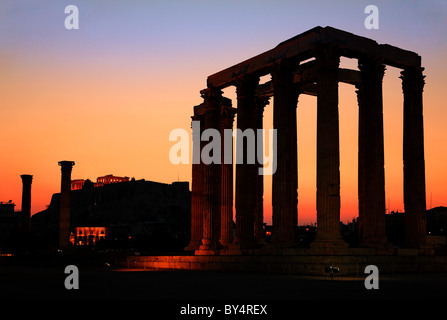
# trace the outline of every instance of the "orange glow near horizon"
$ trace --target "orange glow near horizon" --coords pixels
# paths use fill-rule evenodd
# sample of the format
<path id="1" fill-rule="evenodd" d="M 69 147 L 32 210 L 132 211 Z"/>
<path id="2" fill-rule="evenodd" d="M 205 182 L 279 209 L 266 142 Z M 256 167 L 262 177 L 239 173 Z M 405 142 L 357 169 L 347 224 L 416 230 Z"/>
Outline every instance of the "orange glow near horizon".
<path id="1" fill-rule="evenodd" d="M 45 209 L 54 193 L 60 192 L 60 168 L 57 163 L 62 160 L 75 161 L 71 179 L 93 179 L 108 174 L 167 183 L 178 181 L 191 181 L 191 165 L 172 165 L 169 160 L 169 150 L 175 143 L 169 140 L 169 132 L 180 127 L 191 133 L 191 118 L 194 106 L 202 102 L 199 91 L 206 87 L 207 76 L 267 50 L 279 43 L 318 24 L 329 25 L 416 52 L 421 55 L 426 77 L 424 92 L 424 115 L 427 207 L 447 206 L 446 181 L 447 135 L 445 99 L 445 85 L 447 45 L 432 40 L 430 48 L 418 43 L 405 32 L 399 33 L 389 25 L 384 14 L 380 31 L 367 31 L 363 26 L 363 5 L 353 27 L 341 24 L 343 17 L 331 18 L 332 13 L 320 16 L 309 15 L 310 21 L 297 23 L 296 14 L 301 12 L 275 6 L 265 12 L 267 18 L 274 9 L 279 17 L 293 13 L 293 19 L 283 19 L 273 32 L 271 21 L 256 21 L 256 30 L 245 30 L 242 19 L 235 19 L 239 29 L 229 29 L 227 15 L 224 20 L 226 28 L 187 24 L 202 20 L 177 14 L 176 19 L 186 19 L 161 28 L 142 27 L 156 20 L 130 18 L 134 12 L 128 7 L 115 21 L 110 15 L 122 5 L 110 4 L 110 9 L 89 12 L 98 20 L 89 21 L 84 7 L 79 8 L 83 18 L 79 31 L 63 30 L 63 8 L 58 12 L 53 7 L 48 14 L 48 27 L 44 22 L 47 12 L 40 13 L 40 20 L 8 30 L 19 33 L 26 41 L 10 37 L 0 52 L 0 94 L 2 105 L 0 109 L 0 143 L 2 150 L 0 161 L 0 202 L 14 201 L 17 210 L 21 210 L 21 174 L 33 174 L 31 211 L 32 215 Z M 403 105 L 400 70 L 387 66 L 383 84 L 386 203 L 388 211 L 403 211 L 402 123 Z M 357 183 L 357 140 L 358 120 L 357 99 L 354 86 L 339 84 L 340 142 L 341 221 L 347 222 L 358 216 Z M 299 96 L 297 113 L 298 133 L 298 221 L 300 225 L 316 222 L 316 97 Z M 265 221 L 271 224 L 271 176 L 266 176 L 264 189 Z M 264 114 L 264 129 L 272 128 L 272 99 Z M 232 99 L 233 107 L 237 106 L 233 87 L 224 90 L 224 95 Z M 343 58 L 342 66 L 355 68 L 357 61 Z M 208 12 L 206 23 L 212 25 L 211 16 Z M 403 26 L 411 28 L 411 18 Z M 131 30 L 122 31 L 128 24 L 132 26 Z M 191 15 L 200 8 L 191 8 Z M 161 12 L 167 15 L 168 8 Z M 102 19 L 110 18 L 110 23 Z"/>
<path id="2" fill-rule="evenodd" d="M 170 87 L 161 79 L 159 84 L 152 88 L 154 95 L 139 88 L 123 85 L 115 80 L 103 81 L 101 85 L 85 84 L 81 88 L 68 91 L 64 89 L 54 90 L 54 79 L 38 79 L 25 77 L 16 82 L 10 81 L 4 95 L 8 109 L 2 111 L 2 118 L 6 119 L 1 128 L 11 140 L 2 135 L 2 144 L 5 156 L 2 160 L 2 168 L 9 168 L 0 172 L 2 201 L 14 200 L 18 211 L 21 206 L 21 185 L 20 174 L 32 174 L 32 214 L 41 211 L 49 204 L 52 194 L 60 191 L 60 169 L 56 162 L 66 159 L 76 161 L 71 178 L 91 178 L 110 173 L 116 175 L 169 183 L 179 180 L 191 181 L 190 165 L 174 165 L 169 162 L 169 149 L 174 143 L 168 140 L 169 132 L 176 128 L 183 128 L 190 133 L 190 118 L 193 106 L 200 103 L 199 87 L 187 83 L 178 89 L 175 97 L 170 95 Z M 384 78 L 384 116 L 386 195 L 387 209 L 403 211 L 402 136 L 402 95 L 398 69 L 388 68 Z M 300 96 L 297 110 L 298 132 L 298 172 L 299 194 L 298 215 L 300 224 L 312 223 L 316 220 L 315 190 L 316 172 L 316 97 Z M 357 200 L 357 105 L 355 90 L 351 85 L 339 84 L 340 108 L 341 220 L 345 223 L 358 215 Z M 447 204 L 444 191 L 445 170 L 442 159 L 447 156 L 445 149 L 439 147 L 443 141 L 442 117 L 433 114 L 433 110 L 441 110 L 442 98 L 436 98 L 438 82 L 428 75 L 424 96 L 427 197 L 427 208 Z M 265 222 L 271 222 L 271 177 L 265 176 Z M 264 113 L 264 129 L 272 128 L 272 112 L 273 100 Z M 82 82 L 81 76 L 67 83 L 67 88 L 72 88 L 73 83 Z M 98 95 L 91 93 L 93 85 Z M 233 106 L 237 105 L 233 98 Z"/>

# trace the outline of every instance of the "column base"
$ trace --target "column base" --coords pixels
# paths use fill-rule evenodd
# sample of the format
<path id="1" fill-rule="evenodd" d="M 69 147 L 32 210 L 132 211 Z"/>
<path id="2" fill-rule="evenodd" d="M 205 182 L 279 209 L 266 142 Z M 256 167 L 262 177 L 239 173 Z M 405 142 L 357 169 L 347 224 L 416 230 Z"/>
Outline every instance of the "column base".
<path id="1" fill-rule="evenodd" d="M 396 255 L 403 256 L 416 256 L 423 255 L 423 256 L 430 255 L 434 255 L 436 251 L 432 248 L 428 246 L 422 246 L 418 248 L 399 248 L 395 249 Z"/>
<path id="2" fill-rule="evenodd" d="M 388 250 L 393 248 L 393 245 L 390 243 L 388 243 L 386 237 L 367 237 L 363 239 L 362 239 L 359 246 L 361 248 L 372 248 L 380 250 Z"/>
<path id="3" fill-rule="evenodd" d="M 227 246 L 222 250 L 221 255 L 241 255 L 243 254 L 243 250 L 237 245 L 235 245 L 231 244 Z"/>
<path id="4" fill-rule="evenodd" d="M 220 250 L 219 254 L 222 255 L 233 255 L 233 253 L 231 253 L 232 247 L 232 242 L 225 241 L 219 240 L 219 246 Z"/>
<path id="5" fill-rule="evenodd" d="M 201 241 L 192 241 L 183 249 L 186 251 L 191 251 L 198 250 L 201 244 Z"/>
<path id="6" fill-rule="evenodd" d="M 420 255 L 434 255 L 435 251 L 433 247 L 434 246 L 429 243 L 429 239 L 428 236 L 425 236 L 419 245 L 416 246 L 416 249 L 418 249 Z"/>
<path id="7" fill-rule="evenodd" d="M 225 249 L 226 248 L 232 244 L 234 242 L 227 240 L 219 240 L 219 245 L 223 248 Z"/>
<path id="8" fill-rule="evenodd" d="M 220 254 L 223 255 L 255 255 L 260 254 L 261 250 L 264 247 L 255 243 L 243 244 L 237 243 L 239 242 L 235 242 L 223 248 Z"/>
<path id="9" fill-rule="evenodd" d="M 238 248 L 242 250 L 249 249 L 253 249 L 259 247 L 254 237 L 251 237 L 247 239 L 241 240 L 240 238 L 236 237 L 233 242 L 233 243 L 228 246 L 235 248 Z"/>
<path id="10" fill-rule="evenodd" d="M 219 253 L 219 249 L 218 249 L 216 244 L 215 241 L 208 239 L 202 239 L 202 243 L 199 247 L 198 250 L 195 250 L 195 255 L 216 255 Z"/>
<path id="11" fill-rule="evenodd" d="M 195 250 L 195 255 L 199 256 L 200 255 L 219 255 L 219 250 L 208 249 L 206 248 L 202 248 L 202 246 L 197 250 Z"/>
<path id="12" fill-rule="evenodd" d="M 322 235 L 318 235 L 318 231 L 317 234 L 314 240 L 310 245 L 310 249 L 318 248 L 335 250 L 340 249 L 345 249 L 349 247 L 349 244 L 342 239 L 341 235 L 335 234 Z"/>
<path id="13" fill-rule="evenodd" d="M 284 229 L 278 230 L 273 229 L 273 233 L 270 244 L 277 247 L 281 248 L 285 248 L 296 247 L 297 245 L 297 240 L 295 234 L 289 228 L 289 230 L 282 228 Z"/>

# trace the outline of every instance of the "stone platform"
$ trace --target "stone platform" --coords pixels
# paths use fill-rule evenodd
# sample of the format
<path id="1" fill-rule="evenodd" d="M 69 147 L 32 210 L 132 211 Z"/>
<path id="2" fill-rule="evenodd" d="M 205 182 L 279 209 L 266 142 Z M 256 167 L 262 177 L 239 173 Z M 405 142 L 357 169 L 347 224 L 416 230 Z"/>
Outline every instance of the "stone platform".
<path id="1" fill-rule="evenodd" d="M 280 255 L 196 255 L 142 256 L 129 256 L 124 267 L 141 269 L 182 270 L 200 270 L 281 274 L 320 275 L 326 275 L 325 268 L 330 266 L 339 267 L 338 275 L 363 275 L 366 265 L 373 265 L 377 266 L 381 274 L 418 273 L 439 272 L 447 272 L 447 256 L 428 255 L 418 250 L 406 249 L 395 249 L 382 254 L 376 254 L 374 250 L 364 249 L 348 249 L 337 254 L 325 254 L 317 250 L 307 249 L 291 249 Z"/>

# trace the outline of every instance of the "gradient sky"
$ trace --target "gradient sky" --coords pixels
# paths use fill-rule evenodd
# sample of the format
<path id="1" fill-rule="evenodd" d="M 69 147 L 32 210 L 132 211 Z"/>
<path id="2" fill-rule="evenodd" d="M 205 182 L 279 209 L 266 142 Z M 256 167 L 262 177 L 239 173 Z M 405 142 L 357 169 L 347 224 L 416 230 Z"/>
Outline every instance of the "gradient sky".
<path id="1" fill-rule="evenodd" d="M 18 211 L 21 206 L 21 174 L 33 174 L 32 213 L 40 212 L 49 204 L 52 194 L 60 191 L 60 169 L 57 163 L 62 160 L 76 161 L 71 178 L 88 178 L 93 180 L 102 175 L 111 174 L 168 183 L 191 179 L 191 165 L 172 165 L 169 160 L 169 149 L 175 144 L 169 140 L 169 131 L 182 127 L 189 132 L 193 106 L 202 103 L 199 91 L 206 87 L 207 76 L 272 48 L 279 43 L 316 26 L 330 26 L 419 53 L 425 68 L 424 111 L 427 207 L 447 205 L 446 183 L 447 173 L 445 166 L 447 129 L 445 101 L 445 83 L 447 71 L 447 1 L 270 1 L 155 1 L 57 0 L 49 1 L 1 0 L 0 5 L 0 201 L 14 200 Z M 402 146 L 402 92 L 398 69 L 387 67 L 384 80 L 385 171 L 387 210 L 403 210 Z M 346 222 L 358 216 L 357 189 L 357 102 L 354 87 L 340 83 L 341 205 L 341 221 Z M 298 108 L 299 225 L 316 221 L 315 199 L 316 185 L 316 97 L 300 96 Z M 71 4 L 78 6 L 80 22 L 78 31 L 64 28 L 65 7 Z M 379 30 L 367 30 L 364 26 L 365 6 L 375 4 L 379 10 Z M 271 177 L 266 177 L 265 196 L 265 221 L 271 222 Z M 272 128 L 272 104 L 265 110 L 265 128 Z M 342 58 L 342 66 L 356 67 L 356 61 Z M 227 88 L 224 95 L 234 99 L 234 88 Z"/>

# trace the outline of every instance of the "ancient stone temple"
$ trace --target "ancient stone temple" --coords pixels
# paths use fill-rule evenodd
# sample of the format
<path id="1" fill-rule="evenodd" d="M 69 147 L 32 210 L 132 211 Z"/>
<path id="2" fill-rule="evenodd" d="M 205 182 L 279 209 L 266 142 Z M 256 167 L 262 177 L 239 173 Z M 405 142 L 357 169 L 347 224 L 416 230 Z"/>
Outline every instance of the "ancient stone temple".
<path id="1" fill-rule="evenodd" d="M 210 127 L 220 131 L 232 128 L 235 115 L 238 129 L 262 129 L 263 110 L 273 95 L 273 126 L 277 131 L 277 142 L 276 146 L 277 168 L 272 178 L 273 232 L 270 247 L 275 248 L 290 248 L 296 246 L 298 186 L 297 157 L 297 107 L 300 94 L 317 96 L 317 235 L 310 248 L 330 248 L 334 250 L 348 248 L 340 233 L 340 198 L 338 82 L 353 84 L 357 90 L 359 113 L 358 128 L 358 178 L 359 224 L 362 248 L 386 249 L 385 218 L 384 147 L 383 124 L 382 82 L 386 65 L 402 69 L 401 75 L 403 92 L 403 156 L 406 245 L 410 248 L 418 248 L 424 245 L 426 230 L 425 214 L 426 206 L 422 97 L 424 77 L 419 54 L 329 27 L 317 27 L 283 42 L 272 49 L 207 77 L 207 88 L 201 91 L 204 102 L 195 107 L 192 119 L 200 122 L 200 132 L 192 132 L 197 136 Z M 238 148 L 235 154 L 243 156 L 244 162 L 236 164 L 235 178 L 233 175 L 233 164 L 225 160 L 223 151 L 221 163 L 195 163 L 192 167 L 191 240 L 187 250 L 195 250 L 196 255 L 247 253 L 264 247 L 262 236 L 263 179 L 258 173 L 259 163 L 248 161 L 247 148 Z M 342 69 L 339 65 L 341 56 L 358 59 L 358 70 Z M 222 96 L 222 88 L 236 86 L 237 106 L 232 108 L 231 100 Z M 233 199 L 236 210 L 236 233 L 233 239 Z M 271 81 L 259 85 L 260 77 L 271 74 Z M 192 148 L 203 148 L 204 141 Z M 235 200 L 233 196 L 233 179 L 235 179 Z M 263 145 L 255 141 L 256 148 Z"/>

